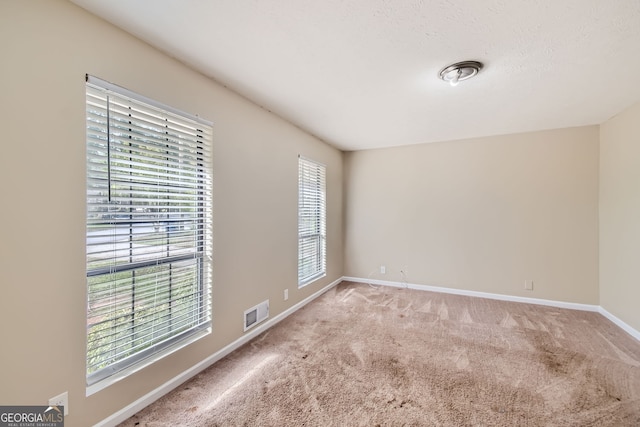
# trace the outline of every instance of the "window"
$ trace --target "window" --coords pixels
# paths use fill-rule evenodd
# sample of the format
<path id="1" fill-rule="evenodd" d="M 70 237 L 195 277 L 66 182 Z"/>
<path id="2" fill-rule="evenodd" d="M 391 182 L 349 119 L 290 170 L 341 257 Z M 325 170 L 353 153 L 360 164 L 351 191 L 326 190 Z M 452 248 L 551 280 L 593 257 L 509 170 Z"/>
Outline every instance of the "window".
<path id="1" fill-rule="evenodd" d="M 321 277 L 325 276 L 326 272 L 326 166 L 299 156 L 299 185 L 298 208 L 298 234 L 299 238 L 298 251 L 298 286 L 302 287 Z"/>
<path id="2" fill-rule="evenodd" d="M 87 205 L 86 228 L 87 322 L 86 384 L 91 385 L 115 374 L 126 375 L 125 369 L 152 356 L 157 357 L 210 331 L 211 321 L 210 294 L 211 212 L 210 148 L 212 141 L 211 123 L 192 117 L 96 78 L 87 75 L 86 95 Z"/>

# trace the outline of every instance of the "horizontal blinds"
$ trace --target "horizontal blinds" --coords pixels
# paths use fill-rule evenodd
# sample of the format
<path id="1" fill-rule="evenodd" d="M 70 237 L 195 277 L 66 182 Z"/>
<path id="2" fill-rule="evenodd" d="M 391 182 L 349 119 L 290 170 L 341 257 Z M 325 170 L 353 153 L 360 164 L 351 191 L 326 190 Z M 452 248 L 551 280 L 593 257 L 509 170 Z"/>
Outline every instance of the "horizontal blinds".
<path id="1" fill-rule="evenodd" d="M 86 88 L 87 212 L 86 258 L 88 293 L 87 338 L 87 373 L 89 383 L 95 382 L 149 355 L 183 336 L 209 326 L 210 320 L 209 284 L 210 278 L 208 258 L 211 252 L 211 158 L 212 130 L 210 125 L 156 104 L 151 105 L 146 98 L 136 99 L 132 93 L 90 78 Z"/>
<path id="2" fill-rule="evenodd" d="M 306 284 L 325 274 L 326 267 L 326 166 L 300 156 L 299 164 L 298 231 L 299 238 L 298 253 L 298 280 L 299 286 Z"/>

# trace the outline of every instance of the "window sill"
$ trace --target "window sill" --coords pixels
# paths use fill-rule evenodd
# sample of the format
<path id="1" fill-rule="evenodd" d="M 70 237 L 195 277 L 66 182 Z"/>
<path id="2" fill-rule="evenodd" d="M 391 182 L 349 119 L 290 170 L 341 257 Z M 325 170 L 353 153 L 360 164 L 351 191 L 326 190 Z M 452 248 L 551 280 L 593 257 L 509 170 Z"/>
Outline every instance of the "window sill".
<path id="1" fill-rule="evenodd" d="M 211 328 L 198 332 L 181 341 L 174 344 L 143 360 L 108 377 L 86 387 L 86 397 L 90 396 L 105 389 L 106 388 L 151 365 L 157 361 L 189 345 L 211 333 Z"/>
<path id="2" fill-rule="evenodd" d="M 300 289 L 306 286 L 311 284 L 316 281 L 324 277 L 326 277 L 326 272 L 323 272 L 309 278 L 301 283 L 298 283 L 298 289 Z"/>

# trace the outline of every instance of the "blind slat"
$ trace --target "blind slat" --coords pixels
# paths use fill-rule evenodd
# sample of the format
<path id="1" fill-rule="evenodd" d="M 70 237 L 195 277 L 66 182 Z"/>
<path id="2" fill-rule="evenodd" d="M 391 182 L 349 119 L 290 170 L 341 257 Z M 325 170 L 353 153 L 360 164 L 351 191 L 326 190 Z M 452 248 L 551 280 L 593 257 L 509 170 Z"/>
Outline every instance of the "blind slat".
<path id="1" fill-rule="evenodd" d="M 87 382 L 92 384 L 135 363 L 173 342 L 210 325 L 210 275 L 208 258 L 211 251 L 211 156 L 212 130 L 210 124 L 90 76 L 86 88 L 87 170 Z"/>
<path id="2" fill-rule="evenodd" d="M 324 275 L 326 270 L 326 166 L 299 156 L 299 182 L 298 205 L 298 233 L 299 237 L 298 252 L 298 283 L 300 287 Z"/>

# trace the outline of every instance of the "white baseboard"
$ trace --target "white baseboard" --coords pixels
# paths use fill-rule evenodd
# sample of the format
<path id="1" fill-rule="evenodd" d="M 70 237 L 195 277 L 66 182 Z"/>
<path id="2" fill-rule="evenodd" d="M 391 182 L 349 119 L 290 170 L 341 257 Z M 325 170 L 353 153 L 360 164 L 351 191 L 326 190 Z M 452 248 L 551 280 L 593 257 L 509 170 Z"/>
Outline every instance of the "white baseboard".
<path id="1" fill-rule="evenodd" d="M 535 298 L 514 296 L 507 295 L 458 289 L 434 286 L 395 282 L 351 277 L 344 277 L 344 281 L 351 281 L 355 282 L 412 289 L 426 291 L 476 297 L 499 300 L 524 303 L 542 305 L 570 309 L 586 311 L 599 312 L 600 307 L 596 305 L 583 304 Z"/>
<path id="2" fill-rule="evenodd" d="M 241 337 L 185 371 L 140 398 L 112 415 L 96 424 L 95 427 L 108 427 L 115 426 L 132 416 L 191 378 L 262 333 L 332 288 L 345 279 L 341 277 L 283 312 L 266 321 Z"/>
<path id="3" fill-rule="evenodd" d="M 600 305 L 598 312 L 601 314 L 633 337 L 640 342 L 640 332 L 629 325 L 609 312 Z"/>

